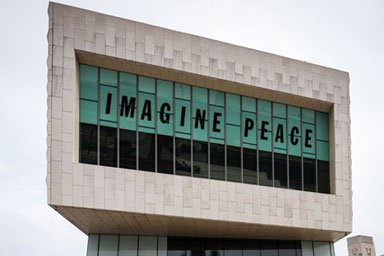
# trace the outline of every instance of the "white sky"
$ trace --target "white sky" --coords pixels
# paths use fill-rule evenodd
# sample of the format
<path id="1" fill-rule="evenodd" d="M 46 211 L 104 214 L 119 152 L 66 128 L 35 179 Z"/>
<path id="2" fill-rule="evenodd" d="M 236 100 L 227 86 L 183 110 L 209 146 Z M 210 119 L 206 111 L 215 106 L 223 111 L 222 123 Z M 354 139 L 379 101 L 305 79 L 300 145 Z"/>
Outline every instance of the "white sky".
<path id="1" fill-rule="evenodd" d="M 175 0 L 149 1 L 145 0 L 137 1 L 79 1 L 69 0 L 60 2 L 92 10 L 219 40 L 334 68 L 350 72 L 351 90 L 353 185 L 353 235 L 369 235 L 374 237 L 377 255 L 384 254 L 384 185 L 384 169 L 381 161 L 384 156 L 383 140 L 384 118 L 383 83 L 384 65 L 384 0 L 375 1 L 293 0 L 238 1 L 226 0 L 205 1 L 201 0 L 187 1 Z M 48 28 L 47 1 L 39 0 L 31 1 L 1 0 L 0 9 L 0 167 L 0 255 L 86 255 L 87 237 L 47 205 L 45 180 L 46 172 L 46 89 L 47 75 L 46 60 L 48 50 L 46 36 Z M 346 238 L 336 243 L 336 256 L 347 256 Z"/>

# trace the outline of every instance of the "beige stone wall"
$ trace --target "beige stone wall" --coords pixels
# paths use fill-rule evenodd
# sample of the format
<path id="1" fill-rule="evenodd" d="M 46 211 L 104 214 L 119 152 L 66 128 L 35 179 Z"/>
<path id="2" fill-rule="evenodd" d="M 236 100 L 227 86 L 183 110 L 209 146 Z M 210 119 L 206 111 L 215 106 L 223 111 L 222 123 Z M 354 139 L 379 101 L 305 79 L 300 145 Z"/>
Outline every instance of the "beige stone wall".
<path id="1" fill-rule="evenodd" d="M 161 216 L 178 217 L 193 220 L 232 222 L 276 226 L 286 228 L 302 228 L 302 232 L 326 233 L 330 240 L 337 240 L 352 230 L 350 120 L 349 75 L 344 72 L 246 48 L 89 11 L 50 2 L 49 9 L 48 53 L 47 116 L 47 181 L 48 203 L 55 208 L 63 206 L 136 213 Z M 78 61 L 116 69 L 137 69 L 143 73 L 157 77 L 171 77 L 175 80 L 200 85 L 203 81 L 207 87 L 330 112 L 330 148 L 332 191 L 331 195 L 219 181 L 81 164 L 77 161 L 78 125 Z M 62 213 L 69 220 L 76 218 Z"/>

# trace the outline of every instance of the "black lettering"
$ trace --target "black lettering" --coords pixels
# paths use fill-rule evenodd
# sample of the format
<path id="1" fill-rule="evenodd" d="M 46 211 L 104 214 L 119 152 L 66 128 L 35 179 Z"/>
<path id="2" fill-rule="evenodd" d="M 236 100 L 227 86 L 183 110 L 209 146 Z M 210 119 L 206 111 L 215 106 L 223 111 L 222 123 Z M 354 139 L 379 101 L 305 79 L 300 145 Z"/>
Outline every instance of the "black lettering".
<path id="1" fill-rule="evenodd" d="M 245 123 L 245 128 L 244 137 L 248 137 L 248 131 L 253 129 L 254 125 L 254 121 L 252 119 L 248 118 L 246 118 Z"/>
<path id="2" fill-rule="evenodd" d="M 291 144 L 293 145 L 297 145 L 298 141 L 298 138 L 296 138 L 295 139 L 294 134 L 298 134 L 299 132 L 299 131 L 298 127 L 294 126 L 291 130 Z"/>
<path id="3" fill-rule="evenodd" d="M 220 132 L 220 128 L 219 130 L 217 126 L 220 124 L 220 121 L 217 119 L 223 114 L 216 112 L 214 112 L 214 116 L 213 127 L 213 131 L 216 132 Z"/>
<path id="4" fill-rule="evenodd" d="M 195 129 L 196 127 L 197 129 L 200 122 L 200 126 L 202 130 L 204 130 L 205 120 L 206 111 L 205 110 L 201 111 L 200 109 L 196 109 L 196 114 L 195 125 Z"/>
<path id="5" fill-rule="evenodd" d="M 269 140 L 268 139 L 265 135 L 265 134 L 267 131 L 267 130 L 266 126 L 269 125 L 269 122 L 265 121 L 262 121 L 261 128 L 261 139 L 265 140 Z"/>
<path id="6" fill-rule="evenodd" d="M 279 142 L 277 141 L 280 140 L 280 143 L 284 143 L 284 139 L 283 126 L 282 124 L 278 124 L 276 135 L 275 142 Z"/>
<path id="7" fill-rule="evenodd" d="M 120 116 L 123 116 L 128 117 L 128 114 L 132 119 L 134 116 L 134 112 L 135 114 L 134 108 L 135 110 L 135 104 L 136 98 L 132 97 L 130 99 L 128 104 L 128 97 L 126 96 L 122 96 L 121 108 L 120 112 Z"/>
<path id="8" fill-rule="evenodd" d="M 185 117 L 186 107 L 184 106 L 183 105 L 181 115 L 180 126 L 184 126 L 185 124 Z"/>
<path id="9" fill-rule="evenodd" d="M 312 132 L 312 130 L 306 130 L 305 135 L 305 147 L 309 147 L 309 148 L 313 147 L 309 144 L 310 139 L 311 141 L 311 136 L 310 136 Z"/>
<path id="10" fill-rule="evenodd" d="M 170 104 L 166 103 L 164 103 L 161 105 L 160 112 L 160 121 L 163 123 L 169 123 L 170 118 L 170 114 L 169 113 L 165 113 L 165 109 L 166 107 L 166 111 L 170 111 Z"/>
<path id="11" fill-rule="evenodd" d="M 110 114 L 111 107 L 112 95 L 111 93 L 108 93 L 107 97 L 107 101 L 105 113 L 108 114 Z"/>
<path id="12" fill-rule="evenodd" d="M 149 100 L 145 100 L 142 113 L 141 118 L 141 120 L 144 120 L 145 116 L 147 116 L 147 120 L 150 121 L 152 120 L 151 113 L 151 101 Z"/>

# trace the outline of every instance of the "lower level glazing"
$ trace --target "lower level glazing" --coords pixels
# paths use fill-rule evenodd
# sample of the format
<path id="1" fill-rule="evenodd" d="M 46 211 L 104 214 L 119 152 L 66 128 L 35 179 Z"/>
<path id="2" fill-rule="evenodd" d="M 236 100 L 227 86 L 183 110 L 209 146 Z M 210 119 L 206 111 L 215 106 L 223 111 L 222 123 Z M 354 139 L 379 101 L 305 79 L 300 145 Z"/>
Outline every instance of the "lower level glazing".
<path id="1" fill-rule="evenodd" d="M 234 239 L 203 238 L 167 237 L 149 236 L 115 235 L 93 234 L 89 236 L 87 252 L 87 256 L 335 256 L 334 251 L 333 242 L 289 240 L 266 240 Z"/>

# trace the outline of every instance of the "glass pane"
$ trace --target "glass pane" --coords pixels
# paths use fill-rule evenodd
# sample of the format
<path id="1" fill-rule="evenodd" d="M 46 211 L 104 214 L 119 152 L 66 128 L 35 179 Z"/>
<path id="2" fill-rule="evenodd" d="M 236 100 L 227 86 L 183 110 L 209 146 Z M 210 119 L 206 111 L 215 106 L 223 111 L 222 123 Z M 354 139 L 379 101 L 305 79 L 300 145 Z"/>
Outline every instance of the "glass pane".
<path id="1" fill-rule="evenodd" d="M 225 158 L 224 151 L 224 145 L 216 144 L 211 142 L 210 147 L 210 178 L 213 179 L 221 180 L 225 180 L 225 171 L 224 167 L 225 161 L 224 163 Z"/>
<path id="2" fill-rule="evenodd" d="M 156 256 L 167 256 L 167 237 L 158 237 L 158 255 Z"/>
<path id="3" fill-rule="evenodd" d="M 155 95 L 150 94 L 146 93 L 139 93 L 139 126 L 150 128 L 155 128 Z"/>
<path id="4" fill-rule="evenodd" d="M 259 149 L 263 151 L 270 152 L 272 151 L 272 135 L 271 114 L 271 102 L 260 100 L 258 100 L 258 125 Z"/>
<path id="5" fill-rule="evenodd" d="M 96 164 L 97 164 L 97 125 L 86 124 L 80 123 L 80 153 L 79 157 L 81 163 Z"/>
<path id="6" fill-rule="evenodd" d="M 288 145 L 289 155 L 300 156 L 301 156 L 301 123 L 300 112 L 300 108 L 291 106 L 288 106 L 288 132 L 289 136 Z"/>
<path id="7" fill-rule="evenodd" d="M 227 138 L 227 145 L 238 147 L 240 147 L 240 126 L 229 125 L 226 126 L 227 128 L 226 134 Z"/>
<path id="8" fill-rule="evenodd" d="M 207 239 L 205 240 L 206 244 L 205 243 L 206 248 L 205 255 L 208 256 L 224 256 L 223 249 L 223 241 L 220 239 Z"/>
<path id="9" fill-rule="evenodd" d="M 137 102 L 136 97 L 137 97 L 136 90 L 136 75 L 133 75 L 125 73 L 120 73 L 120 93 L 119 98 L 120 110 L 119 114 L 120 116 L 120 128 L 131 130 L 136 130 L 136 111 L 137 105 L 136 107 Z"/>
<path id="10" fill-rule="evenodd" d="M 175 102 L 175 131 L 177 132 L 186 134 L 190 135 L 191 128 L 190 125 L 191 118 L 190 113 L 191 115 L 190 108 L 191 106 L 190 101 L 176 99 Z"/>
<path id="11" fill-rule="evenodd" d="M 100 68 L 100 84 L 108 85 L 113 86 L 117 86 L 117 71 L 110 70 L 108 69 Z"/>
<path id="12" fill-rule="evenodd" d="M 274 153 L 274 169 L 275 173 L 274 177 L 275 181 L 274 186 L 277 187 L 286 188 L 287 186 L 287 155 L 285 154 Z"/>
<path id="13" fill-rule="evenodd" d="M 151 171 L 155 172 L 155 136 L 156 135 L 147 133 L 141 132 L 139 132 L 139 170 Z"/>
<path id="14" fill-rule="evenodd" d="M 259 241 L 260 240 L 243 240 L 243 256 L 260 256 Z"/>
<path id="15" fill-rule="evenodd" d="M 98 121 L 97 120 L 97 102 L 85 100 L 80 99 L 80 121 L 81 123 L 85 123 L 97 125 Z"/>
<path id="16" fill-rule="evenodd" d="M 278 256 L 277 241 L 273 240 L 261 240 L 260 243 L 260 248 L 261 256 Z"/>
<path id="17" fill-rule="evenodd" d="M 145 92 L 153 94 L 155 94 L 155 79 L 153 78 L 141 76 L 139 76 L 139 91 L 141 92 Z"/>
<path id="18" fill-rule="evenodd" d="M 193 139 L 195 140 L 204 141 L 208 141 L 208 111 L 207 98 L 208 90 L 203 88 L 196 87 L 192 87 L 193 95 L 193 100 L 192 104 L 193 106 Z"/>
<path id="19" fill-rule="evenodd" d="M 315 126 L 311 124 L 307 124 L 303 123 L 303 152 L 306 153 L 315 155 L 315 138 L 314 130 Z M 315 158 L 315 156 L 312 157 Z"/>
<path id="20" fill-rule="evenodd" d="M 313 242 L 314 251 L 314 255 L 317 256 L 331 256 L 330 245 L 329 247 L 329 242 Z"/>
<path id="21" fill-rule="evenodd" d="M 289 156 L 289 183 L 290 181 L 289 188 L 291 189 L 302 190 L 302 180 L 301 161 L 301 157 L 295 156 Z"/>
<path id="22" fill-rule="evenodd" d="M 307 123 L 314 124 L 314 112 L 313 110 L 305 109 L 303 108 L 302 110 L 302 114 L 303 122 Z"/>
<path id="23" fill-rule="evenodd" d="M 239 147 L 235 147 L 227 146 L 227 179 L 228 181 L 241 182 L 241 148 Z"/>
<path id="24" fill-rule="evenodd" d="M 137 256 L 138 237 L 139 236 L 134 236 L 122 235 L 120 236 L 119 251 L 119 256 Z"/>
<path id="25" fill-rule="evenodd" d="M 158 114 L 157 123 L 157 133 L 163 135 L 173 136 L 173 83 L 168 81 L 161 80 L 157 80 L 157 110 Z"/>
<path id="26" fill-rule="evenodd" d="M 179 99 L 191 100 L 189 99 L 191 98 L 190 91 L 190 86 L 188 85 L 177 83 L 175 83 L 175 97 Z"/>
<path id="27" fill-rule="evenodd" d="M 209 90 L 209 99 L 210 105 L 213 105 L 220 106 L 224 107 L 224 92 L 217 91 L 213 90 Z"/>
<path id="28" fill-rule="evenodd" d="M 138 256 L 157 256 L 157 237 L 155 236 L 140 236 L 139 239 L 139 251 Z"/>
<path id="29" fill-rule="evenodd" d="M 315 165 L 315 159 L 305 158 L 304 159 L 304 190 L 307 191 L 316 191 L 316 184 Z"/>
<path id="30" fill-rule="evenodd" d="M 98 100 L 97 94 L 98 78 L 98 69 L 99 68 L 85 65 L 80 65 L 80 98 L 82 99 L 86 99 L 96 101 Z"/>
<path id="31" fill-rule="evenodd" d="M 168 237 L 168 256 L 186 256 L 186 242 L 184 238 L 178 237 Z"/>
<path id="32" fill-rule="evenodd" d="M 118 244 L 118 235 L 100 235 L 99 251 L 98 256 L 117 256 Z"/>
<path id="33" fill-rule="evenodd" d="M 97 256 L 98 252 L 99 239 L 99 235 L 89 235 L 88 238 L 87 255 L 88 256 Z"/>
<path id="34" fill-rule="evenodd" d="M 175 143 L 176 166 L 176 174 L 179 175 L 191 176 L 191 143 L 189 139 L 186 139 L 176 138 Z"/>
<path id="35" fill-rule="evenodd" d="M 116 122 L 117 120 L 117 89 L 115 88 L 110 87 L 106 86 L 100 86 L 100 119 L 103 120 L 107 121 Z"/>
<path id="36" fill-rule="evenodd" d="M 327 161 L 323 161 L 319 160 L 317 161 L 318 175 L 318 192 L 323 193 L 330 193 L 330 179 L 329 162 Z"/>
<path id="37" fill-rule="evenodd" d="M 301 241 L 301 246 L 302 256 L 313 256 L 313 252 L 312 241 Z"/>
<path id="38" fill-rule="evenodd" d="M 256 99 L 244 96 L 242 96 L 242 110 L 254 113 L 256 113 Z"/>
<path id="39" fill-rule="evenodd" d="M 278 240 L 279 250 L 279 256 L 296 256 L 296 250 L 295 246 L 296 242 L 294 241 L 288 241 L 280 240 L 279 242 Z"/>
<path id="40" fill-rule="evenodd" d="M 117 166 L 117 129 L 115 128 L 100 126 L 100 165 L 110 166 L 115 167 Z"/>
<path id="41" fill-rule="evenodd" d="M 158 135 L 157 139 L 158 151 L 157 150 L 158 156 L 158 172 L 163 173 L 173 174 L 173 137 L 168 136 Z"/>
<path id="42" fill-rule="evenodd" d="M 242 120 L 243 131 L 242 133 L 243 139 L 243 143 L 251 144 L 256 145 L 256 114 L 253 113 L 243 112 L 242 115 L 243 122 Z"/>
<path id="43" fill-rule="evenodd" d="M 231 239 L 227 239 L 229 240 L 224 240 L 224 255 L 227 256 L 242 256 L 242 247 L 241 240 Z"/>
<path id="44" fill-rule="evenodd" d="M 329 138 L 328 133 L 328 114 L 326 113 L 320 112 L 316 112 L 316 136 L 318 140 L 328 141 Z"/>
<path id="45" fill-rule="evenodd" d="M 120 167 L 123 168 L 136 169 L 136 132 L 127 130 L 120 129 Z"/>
<path id="46" fill-rule="evenodd" d="M 210 138 L 224 139 L 224 109 L 223 107 L 211 106 L 210 107 Z"/>
<path id="47" fill-rule="evenodd" d="M 226 120 L 227 124 L 235 125 L 240 126 L 240 96 L 229 93 L 225 93 L 226 99 Z"/>
<path id="48" fill-rule="evenodd" d="M 188 238 L 187 243 L 187 256 L 205 256 L 204 239 L 200 238 Z"/>
<path id="49" fill-rule="evenodd" d="M 243 148 L 243 168 L 244 173 L 243 182 L 246 183 L 253 184 L 257 184 L 257 151 L 252 149 Z"/>
<path id="50" fill-rule="evenodd" d="M 272 178 L 272 154 L 271 152 L 259 151 L 259 179 L 260 185 L 271 186 L 273 185 Z"/>
<path id="51" fill-rule="evenodd" d="M 208 178 L 208 144 L 207 142 L 193 141 L 193 176 L 195 177 Z"/>

